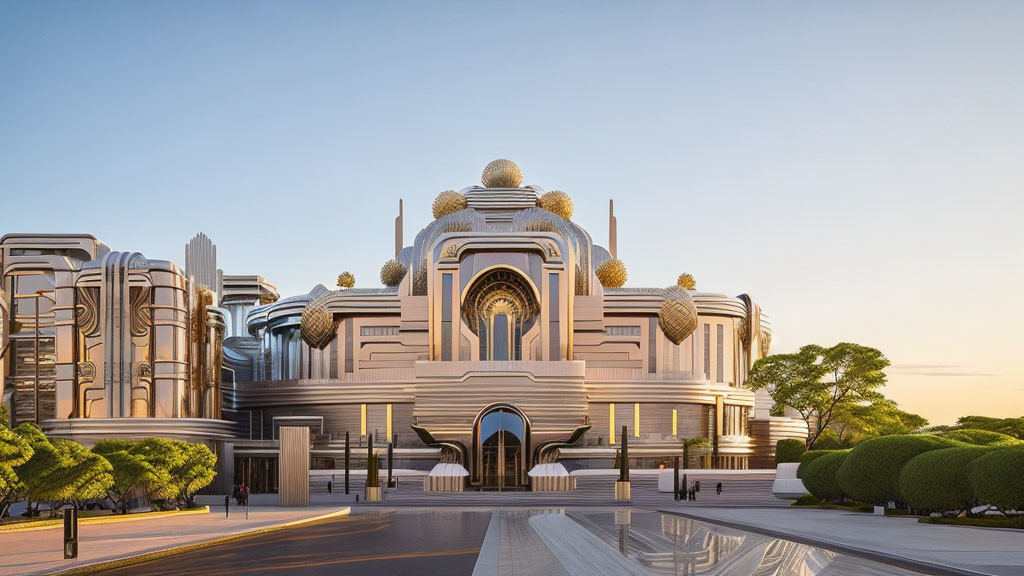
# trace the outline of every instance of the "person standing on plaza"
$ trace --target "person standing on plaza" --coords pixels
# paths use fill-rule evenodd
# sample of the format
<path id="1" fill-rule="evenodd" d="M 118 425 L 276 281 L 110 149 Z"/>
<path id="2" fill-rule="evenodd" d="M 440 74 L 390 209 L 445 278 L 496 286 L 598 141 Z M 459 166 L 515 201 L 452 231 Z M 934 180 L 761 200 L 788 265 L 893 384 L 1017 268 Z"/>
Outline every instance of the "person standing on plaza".
<path id="1" fill-rule="evenodd" d="M 330 496 L 331 495 L 333 494 L 333 485 L 332 481 L 329 480 L 327 484 L 327 490 Z"/>
<path id="2" fill-rule="evenodd" d="M 229 516 L 229 511 L 230 495 L 225 495 L 224 501 L 225 511 L 225 518 L 227 519 Z"/>

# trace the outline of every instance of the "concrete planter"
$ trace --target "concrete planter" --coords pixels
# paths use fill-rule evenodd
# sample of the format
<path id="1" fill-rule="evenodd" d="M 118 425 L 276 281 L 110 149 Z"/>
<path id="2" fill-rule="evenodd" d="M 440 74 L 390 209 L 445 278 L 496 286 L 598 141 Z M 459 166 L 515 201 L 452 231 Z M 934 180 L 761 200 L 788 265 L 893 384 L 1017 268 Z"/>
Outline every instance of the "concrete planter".
<path id="1" fill-rule="evenodd" d="M 772 489 L 773 495 L 777 498 L 785 500 L 794 500 L 800 498 L 808 493 L 800 479 L 796 475 L 800 463 L 782 463 L 777 466 L 776 477 Z"/>
<path id="2" fill-rule="evenodd" d="M 626 501 L 630 500 L 630 482 L 623 482 L 615 481 L 615 494 L 614 499 L 618 501 L 619 500 Z"/>

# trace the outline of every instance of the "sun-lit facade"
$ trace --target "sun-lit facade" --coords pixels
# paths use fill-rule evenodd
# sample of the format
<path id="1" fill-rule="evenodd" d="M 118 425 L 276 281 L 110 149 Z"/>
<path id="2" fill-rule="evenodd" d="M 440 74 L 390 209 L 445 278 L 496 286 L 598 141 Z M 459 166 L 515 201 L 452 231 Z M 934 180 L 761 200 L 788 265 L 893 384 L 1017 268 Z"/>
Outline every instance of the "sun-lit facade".
<path id="1" fill-rule="evenodd" d="M 616 258 L 616 221 L 610 205 L 607 247 L 595 244 L 590 234 L 572 221 L 573 202 L 568 194 L 524 185 L 516 164 L 502 159 L 485 168 L 481 185 L 439 194 L 429 223 L 405 246 L 401 205 L 396 220 L 394 258 L 382 264 L 379 287 L 315 288 L 307 294 L 279 299 L 276 288 L 262 277 L 224 275 L 216 266 L 216 246 L 203 234 L 186 245 L 185 268 L 134 253 L 114 252 L 88 235 L 9 234 L 2 239 L 3 398 L 15 422 L 37 420 L 49 433 L 90 442 L 105 436 L 165 435 L 207 440 L 219 450 L 225 478 L 245 472 L 256 490 L 274 490 L 279 426 L 310 426 L 313 468 L 341 467 L 346 432 L 354 446 L 396 439 L 396 464 L 425 470 L 440 462 L 460 463 L 468 472 L 467 486 L 528 487 L 531 468 L 556 461 L 569 469 L 611 467 L 625 425 L 635 467 L 653 467 L 671 462 L 686 438 L 707 437 L 709 448 L 694 451 L 689 465 L 732 468 L 766 465 L 778 438 L 800 435 L 802 423 L 768 416 L 769 406 L 743 385 L 752 364 L 769 352 L 772 330 L 767 316 L 750 295 L 730 296 L 697 290 L 692 276 L 671 274 L 668 287 L 627 287 L 627 266 Z"/>

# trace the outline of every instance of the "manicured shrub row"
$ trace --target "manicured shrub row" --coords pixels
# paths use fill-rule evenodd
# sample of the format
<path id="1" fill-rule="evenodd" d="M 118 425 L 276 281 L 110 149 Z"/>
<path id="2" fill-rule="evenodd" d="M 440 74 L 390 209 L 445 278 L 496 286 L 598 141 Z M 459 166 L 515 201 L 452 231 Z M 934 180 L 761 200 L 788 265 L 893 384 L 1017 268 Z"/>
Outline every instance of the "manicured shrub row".
<path id="1" fill-rule="evenodd" d="M 922 512 L 956 512 L 967 511 L 980 504 L 989 504 L 1004 510 L 1024 510 L 1024 482 L 1020 479 L 1024 464 L 1024 445 L 1014 440 L 966 431 L 954 438 L 978 442 L 981 446 L 944 437 L 924 435 L 895 435 L 868 440 L 849 450 L 839 451 L 813 450 L 801 456 L 798 476 L 813 496 L 824 501 L 849 499 L 869 504 L 883 506 L 891 502 Z"/>
<path id="2" fill-rule="evenodd" d="M 806 445 L 804 441 L 796 438 L 790 438 L 777 441 L 775 452 L 775 459 L 776 465 L 784 463 L 793 463 L 800 462 L 801 457 L 806 451 Z"/>
<path id="3" fill-rule="evenodd" d="M 957 446 L 927 452 L 912 459 L 905 465 L 900 475 L 900 491 L 904 501 L 912 508 L 924 511 L 941 511 L 964 510 L 976 505 L 978 501 L 969 478 L 969 465 L 976 459 L 998 449 L 985 446 Z"/>
<path id="4" fill-rule="evenodd" d="M 850 452 L 836 474 L 837 481 L 843 492 L 852 499 L 872 505 L 883 506 L 890 502 L 902 503 L 899 484 L 900 474 L 905 464 L 915 457 L 928 451 L 951 447 L 959 443 L 936 436 L 920 435 L 895 435 L 871 439 L 861 443 Z"/>
<path id="5" fill-rule="evenodd" d="M 801 478 L 805 487 L 812 495 L 821 500 L 826 501 L 842 500 L 845 495 L 836 478 L 836 474 L 851 450 L 837 450 L 835 451 L 826 451 L 819 457 L 815 458 L 808 463 Z"/>

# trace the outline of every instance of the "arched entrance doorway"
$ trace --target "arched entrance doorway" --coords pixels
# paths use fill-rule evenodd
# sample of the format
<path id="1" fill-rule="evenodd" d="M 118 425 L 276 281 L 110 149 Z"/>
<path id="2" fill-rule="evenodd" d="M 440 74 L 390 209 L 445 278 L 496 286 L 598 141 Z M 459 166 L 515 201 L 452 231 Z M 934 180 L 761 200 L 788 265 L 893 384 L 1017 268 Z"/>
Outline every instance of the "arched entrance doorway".
<path id="1" fill-rule="evenodd" d="M 478 418 L 474 431 L 474 476 L 483 488 L 501 489 L 518 489 L 529 483 L 526 475 L 529 453 L 529 423 L 522 413 L 512 405 L 495 405 L 485 409 Z"/>

